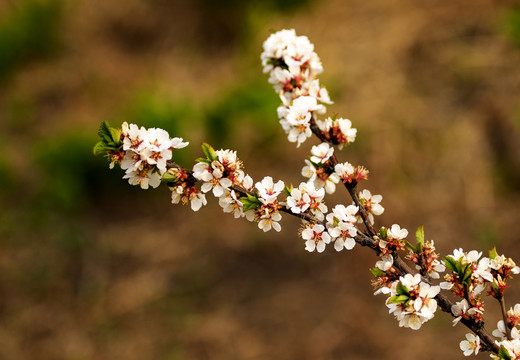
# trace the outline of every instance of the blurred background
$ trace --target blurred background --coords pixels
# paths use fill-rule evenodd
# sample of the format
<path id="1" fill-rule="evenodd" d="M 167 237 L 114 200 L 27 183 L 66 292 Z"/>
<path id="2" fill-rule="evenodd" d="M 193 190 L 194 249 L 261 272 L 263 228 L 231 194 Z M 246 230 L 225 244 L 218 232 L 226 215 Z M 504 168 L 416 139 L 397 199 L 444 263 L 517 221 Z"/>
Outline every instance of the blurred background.
<path id="1" fill-rule="evenodd" d="M 150 127 L 161 127 L 192 144 L 175 153 L 177 162 L 188 167 L 201 155 L 199 144 L 205 140 L 218 147 L 235 149 L 256 181 L 267 175 L 297 185 L 301 180 L 300 171 L 314 139 L 297 149 L 287 142 L 276 116 L 279 101 L 262 73 L 259 59 L 263 42 L 271 32 L 290 27 L 313 42 L 326 70 L 320 78 L 335 102 L 328 112 L 351 119 L 359 134 L 355 143 L 337 155 L 340 160 L 368 167 L 370 180 L 362 185 L 382 197 L 386 212 L 378 219 L 378 226 L 399 224 L 413 233 L 420 224 L 444 255 L 459 247 L 487 252 L 493 246 L 520 264 L 520 99 L 520 6 L 516 1 L 252 0 L 76 0 L 0 0 L 0 359 L 128 359 L 413 359 L 464 358 L 458 347 L 466 332 L 460 325 L 452 329 L 450 315 L 440 313 L 419 331 L 400 328 L 384 305 L 384 296 L 373 296 L 368 269 L 378 260 L 371 252 L 357 247 L 349 252 L 307 253 L 297 233 L 299 222 L 285 216 L 282 233 L 263 233 L 254 224 L 223 214 L 215 199 L 197 213 L 184 206 L 171 205 L 168 188 L 144 191 L 128 185 L 120 169 L 109 171 L 106 160 L 91 154 L 101 120 L 117 127 L 124 121 Z M 520 282 L 515 278 L 506 299 L 508 307 L 520 301 Z M 490 331 L 495 328 L 498 305 L 487 299 Z M 326 204 L 348 203 L 347 192 L 339 190 Z"/>

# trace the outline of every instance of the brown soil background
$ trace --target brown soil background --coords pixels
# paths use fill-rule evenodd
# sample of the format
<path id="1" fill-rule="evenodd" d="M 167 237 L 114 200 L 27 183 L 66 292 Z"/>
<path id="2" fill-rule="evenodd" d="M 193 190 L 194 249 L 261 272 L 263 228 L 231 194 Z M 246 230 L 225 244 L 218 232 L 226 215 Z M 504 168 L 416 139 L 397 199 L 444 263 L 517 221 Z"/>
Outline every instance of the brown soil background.
<path id="1" fill-rule="evenodd" d="M 218 124 L 202 121 L 209 108 L 219 108 L 224 117 L 245 84 L 253 95 L 266 87 L 259 60 L 262 43 L 272 29 L 293 28 L 313 41 L 326 69 L 321 79 L 336 102 L 327 110 L 352 120 L 359 133 L 356 143 L 337 155 L 340 160 L 364 165 L 372 172 L 364 187 L 383 196 L 384 214 L 377 220 L 380 227 L 397 223 L 413 232 L 421 223 L 444 255 L 459 247 L 487 252 L 492 246 L 520 263 L 520 185 L 519 114 L 520 51 L 503 31 L 503 20 L 515 3 L 486 0 L 454 1 L 323 0 L 311 2 L 295 10 L 273 11 L 260 2 L 165 0 L 90 1 L 64 2 L 60 32 L 60 50 L 49 58 L 23 64 L 0 85 L 0 150 L 9 175 L 0 192 L 0 359 L 228 359 L 463 359 L 458 345 L 467 331 L 460 325 L 452 329 L 450 316 L 440 313 L 419 331 L 402 329 L 388 313 L 382 296 L 373 296 L 369 269 L 378 259 L 358 246 L 351 252 L 308 254 L 297 234 L 298 221 L 285 217 L 280 233 L 258 231 L 256 225 L 222 214 L 215 199 L 196 214 L 186 207 L 170 205 L 168 189 L 142 191 L 133 188 L 90 153 L 100 121 L 109 120 L 115 127 L 127 118 L 143 92 L 188 108 L 176 122 L 177 133 L 193 145 L 182 154 L 186 167 L 199 155 L 198 144 L 208 138 L 219 146 L 236 150 L 255 181 L 267 175 L 295 184 L 301 182 L 300 171 L 311 142 L 298 149 L 287 143 L 276 118 L 276 95 L 271 95 L 268 117 L 253 105 L 227 121 L 229 133 Z M 513 280 L 506 300 L 511 307 L 520 299 L 518 278 Z M 0 4 L 0 18 L 6 18 L 20 5 L 13 1 Z M 494 330 L 498 306 L 488 298 L 489 329 Z M 61 158 L 75 148 L 85 162 L 64 163 Z M 61 182 L 71 173 L 79 185 L 65 194 Z M 341 190 L 327 201 L 329 207 L 348 200 Z M 147 126 L 160 126 L 144 115 Z M 222 130 L 212 136 L 212 126 Z"/>

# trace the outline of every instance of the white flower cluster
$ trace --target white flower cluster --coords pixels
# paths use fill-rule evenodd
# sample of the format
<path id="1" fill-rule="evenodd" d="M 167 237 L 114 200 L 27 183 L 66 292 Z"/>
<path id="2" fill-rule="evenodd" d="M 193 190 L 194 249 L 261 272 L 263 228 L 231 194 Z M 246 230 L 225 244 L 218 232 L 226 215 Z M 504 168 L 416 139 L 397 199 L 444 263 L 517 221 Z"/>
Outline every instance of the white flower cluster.
<path id="1" fill-rule="evenodd" d="M 264 73 L 269 73 L 270 76 L 269 81 L 279 93 L 285 104 L 289 104 L 294 99 L 300 96 L 312 93 L 316 99 L 317 98 L 324 102 L 329 102 L 328 94 L 325 88 L 320 88 L 319 81 L 315 79 L 317 75 L 323 72 L 321 61 L 318 56 L 314 51 L 314 46 L 306 36 L 297 36 L 294 30 L 282 30 L 272 34 L 263 44 L 264 51 L 261 55 L 261 59 Z"/>
<path id="2" fill-rule="evenodd" d="M 504 348 L 509 356 L 508 359 L 515 360 L 520 360 L 520 339 L 518 338 L 514 338 L 511 340 L 503 340 L 499 342 L 497 342 L 497 345 Z M 490 353 L 490 357 L 494 359 L 504 359 L 504 357 L 500 357 Z M 465 355 L 468 356 L 471 355 L 471 351 L 468 355 L 466 355 L 466 352 L 464 352 L 464 356 Z M 461 342 L 461 349 L 464 351 L 463 346 Z M 476 349 L 475 354 L 478 353 Z"/>
<path id="3" fill-rule="evenodd" d="M 419 274 L 413 275 L 407 274 L 393 282 L 391 287 L 382 288 L 381 292 L 389 295 L 386 304 L 389 309 L 389 312 L 394 314 L 399 323 L 399 327 L 407 327 L 416 330 L 420 328 L 425 322 L 433 318 L 438 305 L 434 298 L 440 291 L 440 286 L 432 286 L 422 281 Z"/>
<path id="4" fill-rule="evenodd" d="M 127 179 L 131 185 L 140 185 L 142 189 L 147 189 L 150 187 L 157 188 L 160 184 L 162 176 L 167 170 L 166 166 L 168 161 L 172 159 L 172 149 L 181 149 L 189 144 L 178 137 L 171 139 L 166 131 L 162 129 L 154 128 L 147 129 L 143 127 L 139 128 L 136 124 L 127 124 L 126 122 L 122 124 L 121 135 L 123 139 L 123 148 L 124 154 L 120 163 L 121 168 L 126 171 L 123 178 Z"/>
<path id="5" fill-rule="evenodd" d="M 279 223 L 282 217 L 278 210 L 281 206 L 277 200 L 278 196 L 281 194 L 285 187 L 284 182 L 280 180 L 274 184 L 272 177 L 265 177 L 261 182 L 257 182 L 254 187 L 257 189 L 261 205 L 254 211 L 250 211 L 246 214 L 249 221 L 258 221 L 258 227 L 264 231 L 268 231 L 272 229 L 277 231 L 281 231 L 281 227 Z"/>
<path id="6" fill-rule="evenodd" d="M 454 250 L 453 254 L 448 256 L 456 262 L 460 261 L 462 265 L 469 265 L 471 269 L 471 273 L 470 284 L 467 291 L 473 296 L 477 296 L 483 292 L 488 282 L 493 282 L 493 277 L 490 266 L 490 259 L 486 257 L 481 258 L 482 252 L 474 250 L 465 253 L 462 248 Z M 445 281 L 440 283 L 441 288 L 449 290 L 455 290 L 459 284 L 459 280 L 455 277 L 448 275 L 444 278 L 449 281 Z M 463 293 L 458 295 L 464 295 Z"/>
<path id="7" fill-rule="evenodd" d="M 355 237 L 357 234 L 357 229 L 355 226 L 358 207 L 351 205 L 347 207 L 343 205 L 338 205 L 333 208 L 331 213 L 327 214 L 326 219 L 326 225 L 304 221 L 303 229 L 301 235 L 305 242 L 305 249 L 310 252 L 316 251 L 322 253 L 325 249 L 327 244 L 334 242 L 334 247 L 338 252 L 344 249 L 351 250 L 355 245 Z"/>
<path id="8" fill-rule="evenodd" d="M 308 178 L 307 182 L 319 189 L 324 188 L 327 193 L 330 194 L 334 193 L 336 189 L 336 185 L 340 179 L 334 172 L 330 172 L 326 170 L 330 158 L 334 152 L 334 148 L 327 143 L 322 143 L 319 145 L 311 147 L 311 155 L 310 160 L 305 160 L 306 165 L 302 168 L 301 175 Z"/>
<path id="9" fill-rule="evenodd" d="M 328 118 L 321 121 L 316 119 L 316 114 L 322 114 L 326 112 L 325 104 L 331 104 L 327 89 L 321 86 L 317 77 L 324 69 L 318 56 L 314 51 L 314 46 L 306 36 L 297 36 L 294 30 L 282 30 L 272 34 L 264 43 L 261 58 L 264 72 L 269 74 L 269 81 L 280 96 L 283 104 L 277 109 L 281 125 L 287 134 L 290 142 L 295 142 L 298 146 L 312 135 L 311 126 L 314 122 L 324 137 L 340 147 L 355 140 L 356 130 L 351 127 L 351 122 L 346 119 L 336 119 Z"/>
<path id="10" fill-rule="evenodd" d="M 520 359 L 520 330 L 517 326 L 520 321 L 520 304 L 517 304 L 507 312 L 507 327 L 509 328 L 510 336 L 510 340 L 508 337 L 505 323 L 501 319 L 497 324 L 497 328 L 491 334 L 498 339 L 496 343 L 499 346 L 503 346 L 508 353 L 511 359 L 516 360 Z M 498 359 L 498 357 L 491 355 L 492 358 Z M 462 348 L 462 341 L 461 343 L 461 350 Z"/>
<path id="11" fill-rule="evenodd" d="M 319 129 L 341 150 L 345 144 L 354 142 L 357 134 L 357 129 L 352 128 L 352 123 L 350 120 L 342 118 L 333 118 L 329 117 L 323 120 L 316 119 L 316 123 Z"/>
<path id="12" fill-rule="evenodd" d="M 323 188 L 317 190 L 312 184 L 301 182 L 298 188 L 293 188 L 287 198 L 286 202 L 287 206 L 293 213 L 298 214 L 304 213 L 308 210 L 316 219 L 321 221 L 324 219 L 324 215 L 328 210 L 327 206 L 323 202 L 325 192 Z"/>
<path id="13" fill-rule="evenodd" d="M 283 181 L 274 182 L 271 177 L 266 177 L 260 182 L 254 183 L 252 178 L 243 171 L 242 164 L 238 159 L 235 151 L 227 150 L 216 150 L 214 154 L 214 159 L 204 159 L 193 166 L 193 177 L 202 183 L 200 187 L 202 193 L 210 193 L 219 199 L 219 204 L 225 213 L 232 213 L 235 218 L 245 217 L 248 221 L 258 221 L 258 227 L 264 231 L 274 230 L 280 231 L 282 226 L 278 223 L 282 217 L 278 210 L 282 205 L 277 201 L 277 197 L 281 194 L 285 187 Z M 198 196 L 204 199 L 202 204 L 206 204 L 204 194 L 199 193 Z M 250 198 L 244 195 L 249 194 Z"/>
<path id="14" fill-rule="evenodd" d="M 328 232 L 334 240 L 334 247 L 338 252 L 344 249 L 351 250 L 355 245 L 355 241 L 354 239 L 357 234 L 357 229 L 355 225 L 357 220 L 356 216 L 359 209 L 356 205 L 350 205 L 346 207 L 340 204 L 334 207 L 331 213 L 326 216 Z"/>

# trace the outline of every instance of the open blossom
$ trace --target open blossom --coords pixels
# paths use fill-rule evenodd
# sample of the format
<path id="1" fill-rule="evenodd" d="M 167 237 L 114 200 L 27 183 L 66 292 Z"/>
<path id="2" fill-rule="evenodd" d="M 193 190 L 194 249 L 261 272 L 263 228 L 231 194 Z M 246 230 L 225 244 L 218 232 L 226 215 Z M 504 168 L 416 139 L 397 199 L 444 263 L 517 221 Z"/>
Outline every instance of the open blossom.
<path id="1" fill-rule="evenodd" d="M 460 344 L 460 348 L 465 356 L 469 356 L 473 354 L 477 355 L 479 351 L 480 347 L 480 339 L 477 335 L 471 334 L 466 334 L 466 340 L 461 341 Z"/>
<path id="2" fill-rule="evenodd" d="M 309 194 L 301 191 L 300 188 L 295 188 L 291 190 L 291 194 L 286 201 L 288 206 L 293 213 L 298 214 L 305 212 L 309 208 L 311 200 Z M 305 184 L 307 183 L 302 183 Z"/>
<path id="3" fill-rule="evenodd" d="M 255 186 L 258 191 L 259 196 L 261 201 L 265 204 L 273 203 L 277 198 L 279 194 L 284 190 L 285 184 L 281 180 L 274 184 L 272 177 L 267 176 L 260 182 L 256 182 Z"/>
<path id="4" fill-rule="evenodd" d="M 403 240 L 404 239 L 408 236 L 408 232 L 407 229 L 401 229 L 399 225 L 397 224 L 393 224 L 389 230 L 388 228 L 388 236 L 393 239 Z"/>
<path id="5" fill-rule="evenodd" d="M 280 119 L 280 123 L 287 134 L 289 142 L 296 142 L 298 147 L 308 138 L 312 136 L 312 132 L 310 128 L 311 120 L 313 113 L 322 113 L 325 109 L 323 105 L 317 103 L 316 98 L 309 96 L 300 96 L 293 101 L 286 111 L 279 111 L 279 115 L 284 116 Z"/>
<path id="6" fill-rule="evenodd" d="M 258 227 L 264 231 L 265 232 L 270 230 L 273 229 L 278 232 L 282 231 L 281 230 L 281 226 L 279 222 L 282 218 L 281 214 L 277 212 L 267 212 L 262 215 L 261 216 L 258 223 Z"/>
<path id="7" fill-rule="evenodd" d="M 311 149 L 311 161 L 315 163 L 320 163 L 324 164 L 333 154 L 334 150 L 333 146 L 332 148 L 328 143 L 321 143 L 320 145 L 314 146 Z"/>
<path id="8" fill-rule="evenodd" d="M 219 197 L 224 195 L 225 191 L 232 185 L 232 181 L 230 179 L 223 177 L 223 174 L 221 170 L 217 168 L 213 169 L 210 165 L 204 162 L 200 162 L 194 165 L 193 172 L 193 176 L 204 183 L 201 186 L 201 190 L 206 193 L 212 190 L 215 197 Z"/>
<path id="9" fill-rule="evenodd" d="M 207 201 L 205 195 L 198 191 L 195 186 L 187 186 L 184 182 L 182 185 L 178 185 L 169 189 L 172 191 L 172 203 L 177 205 L 180 201 L 184 204 L 190 203 L 193 211 L 198 211 L 203 205 L 207 205 Z"/>
<path id="10" fill-rule="evenodd" d="M 497 329 L 495 329 L 492 333 L 493 336 L 502 340 L 507 340 L 507 334 L 503 319 L 497 322 Z M 514 326 L 510 329 L 511 337 L 514 339 L 520 339 L 520 332 L 518 328 Z"/>
<path id="11" fill-rule="evenodd" d="M 476 307 L 471 307 L 471 306 L 466 299 L 464 299 L 454 304 L 451 308 L 452 314 L 457 317 L 452 321 L 454 327 L 460 320 L 465 319 L 473 319 L 476 321 L 480 320 L 483 313 L 483 307 L 479 303 Z"/>
<path id="12" fill-rule="evenodd" d="M 150 185 L 151 187 L 155 188 L 159 186 L 161 181 L 161 175 L 159 172 L 155 171 L 149 166 L 144 166 L 137 169 L 131 171 L 127 171 L 123 177 L 123 179 L 129 179 L 129 184 L 134 185 L 139 185 L 143 189 L 148 189 Z"/>
<path id="13" fill-rule="evenodd" d="M 323 220 L 328 209 L 323 201 L 325 193 L 325 190 L 322 188 L 317 188 L 311 183 L 301 183 L 300 186 L 301 191 L 309 195 L 310 200 L 309 207 L 310 212 L 317 220 L 321 221 Z"/>
<path id="14" fill-rule="evenodd" d="M 368 176 L 368 170 L 361 166 L 354 168 L 354 166 L 347 162 L 343 163 L 339 163 L 335 165 L 334 171 L 337 177 L 344 183 L 352 184 L 357 184 L 361 180 L 366 180 Z"/>
<path id="15" fill-rule="evenodd" d="M 348 144 L 354 142 L 357 134 L 357 129 L 352 128 L 352 124 L 350 120 L 341 118 L 333 119 L 329 117 L 323 120 L 317 120 L 316 123 L 318 127 L 321 131 L 324 137 L 333 144 L 338 145 L 338 148 L 341 150 L 345 144 Z"/>
<path id="16" fill-rule="evenodd" d="M 394 260 L 392 255 L 390 254 L 387 255 L 383 256 L 382 255 L 381 260 L 380 260 L 376 262 L 375 267 L 381 270 L 386 272 L 387 271 L 393 266 L 393 262 Z"/>
<path id="17" fill-rule="evenodd" d="M 219 204 L 223 209 L 224 213 L 233 213 L 234 217 L 237 218 L 244 216 L 243 209 L 243 203 L 239 199 L 236 194 L 234 190 L 230 191 L 226 191 L 224 195 L 219 198 Z"/>
<path id="18" fill-rule="evenodd" d="M 320 60 L 318 56 L 314 51 L 314 46 L 306 36 L 297 36 L 294 30 L 282 30 L 273 34 L 264 42 L 263 46 L 264 50 L 261 57 L 264 72 L 269 74 L 269 83 L 273 84 L 274 88 L 279 94 L 285 105 L 290 104 L 291 101 L 301 96 L 311 96 L 324 103 L 331 103 L 326 89 L 320 86 L 316 76 L 322 72 L 323 68 Z"/>
<path id="19" fill-rule="evenodd" d="M 374 224 L 374 215 L 378 216 L 384 212 L 384 208 L 379 204 L 382 199 L 382 195 L 372 195 L 369 190 L 365 189 L 359 193 L 359 199 L 366 209 L 368 213 L 369 220 L 372 225 Z"/>
<path id="20" fill-rule="evenodd" d="M 320 253 L 325 250 L 326 244 L 330 243 L 331 239 L 330 235 L 325 231 L 325 227 L 320 224 L 308 224 L 301 233 L 302 239 L 306 240 L 305 245 L 306 245 L 305 250 L 311 252 L 316 251 Z"/>
<path id="21" fill-rule="evenodd" d="M 507 312 L 507 318 L 508 324 L 513 327 L 519 324 L 520 324 L 520 304 L 515 304 L 514 307 L 510 308 Z"/>
<path id="22" fill-rule="evenodd" d="M 279 63 L 284 63 L 288 68 L 291 73 L 300 73 L 303 66 L 308 66 L 314 75 L 321 73 L 323 69 L 321 63 L 314 50 L 314 46 L 306 36 L 297 36 L 294 30 L 281 30 L 270 35 L 264 42 L 263 47 L 264 51 L 261 55 L 262 64 L 264 67 L 264 72 L 271 72 Z"/>

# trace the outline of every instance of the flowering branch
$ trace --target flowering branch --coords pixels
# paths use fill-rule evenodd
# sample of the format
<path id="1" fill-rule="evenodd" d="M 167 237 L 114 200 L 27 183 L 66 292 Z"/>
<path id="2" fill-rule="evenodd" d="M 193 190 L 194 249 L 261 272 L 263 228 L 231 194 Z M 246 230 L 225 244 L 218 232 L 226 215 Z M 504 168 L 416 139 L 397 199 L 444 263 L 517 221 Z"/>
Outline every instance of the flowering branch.
<path id="1" fill-rule="evenodd" d="M 336 117 L 318 118 L 327 111 L 325 105 L 332 104 L 327 91 L 320 83 L 317 77 L 324 69 L 308 37 L 295 35 L 294 30 L 283 30 L 271 35 L 264 43 L 261 58 L 264 72 L 269 74 L 269 81 L 280 96 L 281 104 L 277 110 L 280 123 L 289 140 L 299 146 L 314 135 L 321 143 L 312 147 L 301 173 L 307 180 L 296 187 L 267 176 L 255 183 L 245 170 L 235 151 L 225 149 L 215 150 L 208 144 L 201 145 L 204 156 L 198 159 L 192 168 L 184 168 L 173 161 L 173 152 L 188 145 L 182 138 L 171 137 L 163 129 L 148 129 L 124 122 L 118 130 L 103 122 L 99 130 L 100 142 L 94 146 L 94 153 L 107 156 L 112 169 L 117 163 L 125 172 L 124 178 L 132 185 L 139 185 L 142 189 L 157 188 L 162 182 L 170 189 L 172 203 L 190 204 L 195 212 L 207 203 L 206 194 L 214 194 L 224 212 L 254 222 L 264 231 L 281 231 L 282 214 L 298 217 L 302 221 L 299 233 L 308 252 L 323 252 L 330 243 L 336 251 L 350 250 L 357 244 L 371 248 L 379 258 L 370 272 L 374 275 L 375 294 L 387 295 L 386 304 L 401 326 L 417 330 L 426 322 L 434 317 L 437 307 L 452 315 L 454 326 L 460 322 L 472 331 L 459 345 L 465 356 L 488 350 L 492 359 L 520 359 L 520 303 L 506 312 L 504 297 L 507 279 L 520 272 L 513 260 L 497 253 L 494 248 L 487 258 L 475 250 L 467 252 L 457 248 L 451 255 L 441 258 L 435 249 L 433 240 L 426 241 L 422 225 L 415 233 L 416 245 L 407 241 L 408 231 L 395 224 L 389 227 L 375 227 L 375 216 L 383 214 L 382 197 L 364 189 L 358 192 L 358 185 L 368 177 L 368 170 L 362 166 L 354 166 L 348 162 L 339 162 L 334 152 L 355 141 L 357 133 L 350 120 Z M 485 328 L 485 308 L 482 296 L 486 292 L 501 303 L 502 318 L 491 335 Z M 330 211 L 324 201 L 325 194 L 333 194 L 341 180 L 353 202 L 334 206 Z M 460 301 L 451 302 L 445 293 L 449 292 Z M 364 224 L 364 230 L 360 229 L 358 224 Z M 445 273 L 441 282 L 441 273 Z"/>

